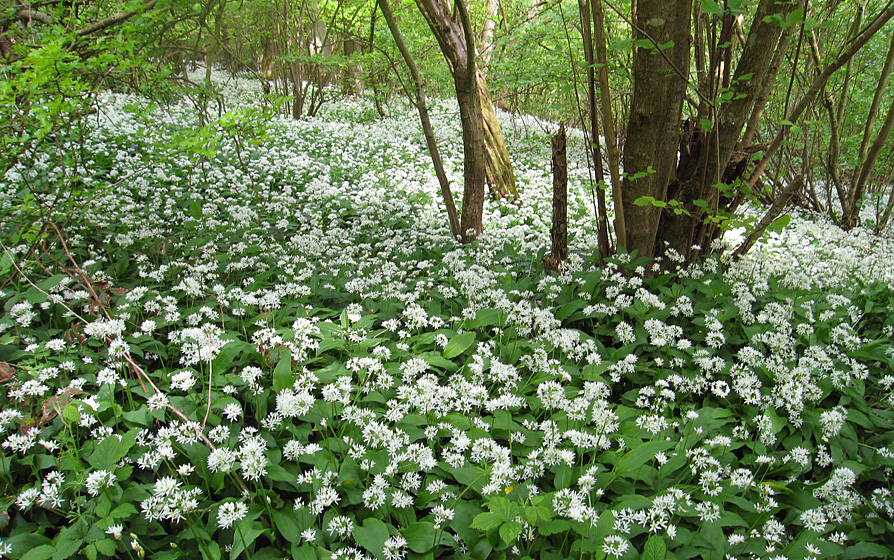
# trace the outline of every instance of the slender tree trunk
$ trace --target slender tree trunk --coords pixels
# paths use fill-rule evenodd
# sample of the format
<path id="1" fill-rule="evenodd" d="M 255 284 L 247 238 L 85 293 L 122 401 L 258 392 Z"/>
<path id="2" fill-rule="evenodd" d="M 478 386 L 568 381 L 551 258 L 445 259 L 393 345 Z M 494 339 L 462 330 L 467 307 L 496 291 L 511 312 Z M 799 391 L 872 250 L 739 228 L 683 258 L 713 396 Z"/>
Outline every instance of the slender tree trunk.
<path id="1" fill-rule="evenodd" d="M 608 159 L 615 219 L 614 226 L 617 246 L 626 247 L 627 243 L 624 216 L 624 208 L 621 191 L 620 154 L 616 132 L 609 85 L 607 53 L 604 18 L 604 13 L 601 0 L 591 0 L 591 6 L 594 29 L 594 43 L 600 93 L 600 102 L 603 131 Z"/>
<path id="2" fill-rule="evenodd" d="M 543 260 L 544 268 L 548 273 L 560 271 L 562 263 L 568 259 L 567 244 L 567 170 L 566 147 L 566 135 L 564 125 L 561 125 L 558 133 L 551 138 L 553 183 L 551 241 L 551 250 L 549 255 L 544 255 Z"/>
<path id="3" fill-rule="evenodd" d="M 452 11 L 446 0 L 416 0 L 417 5 L 432 31 L 447 62 L 454 80 L 462 127 L 464 150 L 464 192 L 461 219 L 462 236 L 464 241 L 471 241 L 481 233 L 485 183 L 489 176 L 495 190 L 505 194 L 515 194 L 514 176 L 502 136 L 484 79 L 479 73 L 474 35 L 465 0 L 454 0 Z"/>
<path id="4" fill-rule="evenodd" d="M 599 140 L 598 113 L 596 91 L 595 64 L 595 57 L 590 18 L 590 8 L 588 0 L 578 0 L 584 51 L 587 68 L 588 95 L 588 109 L 590 121 L 590 139 L 592 146 L 593 165 L 596 173 L 597 185 L 596 191 L 597 201 L 597 232 L 600 266 L 604 263 L 610 252 L 610 246 L 608 234 L 608 219 L 604 188 L 604 172 Z M 564 127 L 560 132 L 564 137 Z"/>
<path id="5" fill-rule="evenodd" d="M 789 112 L 785 119 L 791 124 L 784 125 L 769 146 L 761 160 L 752 173 L 747 184 L 752 188 L 764 172 L 785 138 L 791 126 L 798 121 L 800 117 L 832 75 L 843 66 L 894 16 L 894 6 L 889 5 L 852 41 L 847 49 L 821 72 L 812 82 L 797 104 Z"/>
<path id="6" fill-rule="evenodd" d="M 456 238 L 462 235 L 462 231 L 458 217 L 452 192 L 443 165 L 427 109 L 423 84 L 416 64 L 404 41 L 387 0 L 378 0 L 379 5 L 391 33 L 399 50 L 411 72 L 416 88 L 415 104 L 419 113 L 427 145 L 439 183 L 448 215 L 448 219 L 452 235 Z"/>
<path id="7" fill-rule="evenodd" d="M 885 61 L 864 128 L 863 137 L 851 184 L 851 188 L 842 220 L 843 226 L 848 229 L 855 227 L 858 223 L 861 203 L 869 173 L 874 166 L 881 148 L 890 132 L 890 127 L 886 131 L 885 127 L 892 117 L 891 113 L 894 109 L 894 105 L 890 108 L 885 123 L 870 148 L 870 142 L 880 108 L 881 102 L 887 88 L 894 60 L 894 35 L 892 35 Z"/>
<path id="8" fill-rule="evenodd" d="M 483 226 L 482 220 L 487 164 L 486 136 L 479 89 L 474 35 L 467 8 L 464 0 L 455 0 L 454 6 L 457 18 L 452 15 L 450 8 L 444 0 L 415 0 L 418 6 L 438 42 L 453 75 L 456 94 L 460 110 L 464 151 L 464 191 L 460 222 L 463 242 L 470 242 L 481 234 Z"/>

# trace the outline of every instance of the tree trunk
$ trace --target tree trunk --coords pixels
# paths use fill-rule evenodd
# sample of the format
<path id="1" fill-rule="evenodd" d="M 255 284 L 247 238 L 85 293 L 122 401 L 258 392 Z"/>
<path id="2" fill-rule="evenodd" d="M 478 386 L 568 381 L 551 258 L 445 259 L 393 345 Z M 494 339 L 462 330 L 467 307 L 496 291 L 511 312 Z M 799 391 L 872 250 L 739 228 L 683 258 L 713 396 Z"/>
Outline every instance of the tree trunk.
<path id="1" fill-rule="evenodd" d="M 785 16 L 794 6 L 770 0 L 762 0 L 757 9 L 744 47 L 730 83 L 733 93 L 730 100 L 721 105 L 718 97 L 709 92 L 702 92 L 702 98 L 712 99 L 712 126 L 709 132 L 693 124 L 687 144 L 695 148 L 687 155 L 682 153 L 676 176 L 668 188 L 667 196 L 680 202 L 673 212 L 662 213 L 654 250 L 656 254 L 670 247 L 691 261 L 693 245 L 706 250 L 712 236 L 704 219 L 705 209 L 714 214 L 720 205 L 720 185 L 733 183 L 744 170 L 744 166 L 730 166 L 731 157 L 758 96 L 768 69 L 765 53 L 774 52 L 782 30 L 773 19 Z M 720 65 L 726 63 L 721 59 L 714 66 L 719 75 L 710 75 L 708 81 L 723 80 Z M 729 41 L 721 34 L 721 44 Z M 694 204 L 698 199 L 708 204 Z"/>
<path id="2" fill-rule="evenodd" d="M 623 181 L 622 199 L 628 251 L 650 258 L 654 256 L 655 241 L 660 213 L 656 206 L 634 204 L 640 197 L 651 197 L 657 200 L 665 200 L 667 187 L 672 177 L 677 153 L 680 119 L 687 78 L 679 73 L 689 71 L 689 24 L 692 2 L 688 0 L 639 0 L 636 9 L 634 39 L 651 41 L 650 47 L 636 47 L 633 57 L 633 94 L 623 157 L 626 174 Z M 658 45 L 666 45 L 669 41 L 672 45 L 660 52 Z"/>
<path id="3" fill-rule="evenodd" d="M 486 134 L 479 85 L 474 35 L 469 16 L 464 0 L 455 0 L 454 5 L 456 16 L 451 15 L 451 10 L 444 0 L 415 0 L 418 6 L 438 42 L 453 76 L 461 120 L 464 151 L 464 189 L 460 223 L 463 242 L 470 242 L 481 234 L 483 226 L 482 220 L 487 163 Z"/>
<path id="4" fill-rule="evenodd" d="M 484 127 L 486 154 L 486 166 L 487 180 L 490 186 L 492 194 L 498 197 L 503 196 L 517 197 L 518 193 L 513 168 L 503 134 L 495 113 L 494 105 L 484 76 L 478 68 L 477 77 L 478 95 Z"/>
<path id="5" fill-rule="evenodd" d="M 378 4 L 399 50 L 411 72 L 416 88 L 415 104 L 419 113 L 427 145 L 438 180 L 448 215 L 448 220 L 453 238 L 461 237 L 462 231 L 458 217 L 452 192 L 443 165 L 427 109 L 422 79 L 412 56 L 403 39 L 387 0 L 378 0 Z"/>
<path id="6" fill-rule="evenodd" d="M 551 241 L 551 250 L 549 255 L 544 255 L 542 260 L 547 273 L 561 272 L 561 265 L 568 259 L 567 244 L 567 176 L 566 135 L 564 125 L 561 125 L 558 133 L 551 138 L 553 183 Z"/>

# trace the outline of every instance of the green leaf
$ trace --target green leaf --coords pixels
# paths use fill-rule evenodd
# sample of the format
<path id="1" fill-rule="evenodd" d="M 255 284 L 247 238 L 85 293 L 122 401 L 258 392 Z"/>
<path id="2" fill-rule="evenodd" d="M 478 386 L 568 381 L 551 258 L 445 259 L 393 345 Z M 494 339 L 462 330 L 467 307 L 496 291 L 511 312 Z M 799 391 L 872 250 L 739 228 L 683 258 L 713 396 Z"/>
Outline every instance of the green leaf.
<path id="1" fill-rule="evenodd" d="M 460 355 L 470 347 L 475 342 L 475 332 L 466 332 L 452 338 L 447 344 L 443 352 L 443 357 L 449 360 Z"/>
<path id="2" fill-rule="evenodd" d="M 641 466 L 652 460 L 658 452 L 665 451 L 673 447 L 675 443 L 664 440 L 658 440 L 644 443 L 637 446 L 623 456 L 618 462 L 614 470 L 617 473 L 622 473 L 631 468 Z"/>
<path id="3" fill-rule="evenodd" d="M 188 210 L 191 217 L 196 220 L 200 221 L 203 214 L 201 201 L 195 200 L 190 203 Z"/>
<path id="4" fill-rule="evenodd" d="M 22 560 L 49 560 L 53 555 L 56 549 L 51 545 L 42 545 L 28 551 L 22 556 Z"/>
<path id="5" fill-rule="evenodd" d="M 771 224 L 767 227 L 767 231 L 775 233 L 781 233 L 786 226 L 790 223 L 791 219 L 791 215 L 783 215 L 778 218 Z"/>
<path id="6" fill-rule="evenodd" d="M 667 548 L 663 537 L 657 535 L 653 535 L 646 541 L 643 552 L 642 560 L 665 560 L 667 553 Z"/>
<path id="7" fill-rule="evenodd" d="M 438 531 L 435 530 L 433 523 L 429 522 L 420 521 L 411 524 L 400 532 L 407 541 L 409 548 L 413 551 L 421 554 L 430 551 L 434 548 L 435 540 Z"/>
<path id="8" fill-rule="evenodd" d="M 709 119 L 699 119 L 699 122 L 701 129 L 705 131 L 709 131 L 713 130 L 714 122 Z"/>
<path id="9" fill-rule="evenodd" d="M 275 524 L 277 530 L 285 539 L 294 544 L 299 544 L 302 540 L 300 534 L 305 528 L 300 525 L 296 516 L 295 510 L 290 508 L 285 509 L 277 509 L 272 511 L 272 518 Z"/>
<path id="10" fill-rule="evenodd" d="M 570 524 L 567 520 L 561 519 L 555 519 L 541 522 L 536 525 L 538 532 L 543 535 L 547 536 L 568 531 L 570 528 Z"/>
<path id="11" fill-rule="evenodd" d="M 862 541 L 846 549 L 843 555 L 844 560 L 854 560 L 866 558 L 891 558 L 894 552 L 891 548 L 878 544 L 866 541 Z"/>
<path id="12" fill-rule="evenodd" d="M 476 319 L 468 321 L 467 320 L 466 327 L 469 331 L 484 326 L 501 326 L 505 312 L 495 309 L 487 308 L 485 309 L 480 309 L 476 311 Z"/>
<path id="13" fill-rule="evenodd" d="M 95 541 L 93 544 L 98 552 L 106 556 L 114 556 L 117 549 L 117 542 L 111 539 L 106 538 Z"/>
<path id="14" fill-rule="evenodd" d="M 104 470 L 111 471 L 119 461 L 125 457 L 135 443 L 138 430 L 135 428 L 130 430 L 119 440 L 117 436 L 113 435 L 105 438 L 95 447 L 94 451 L 88 459 L 89 464 L 99 470 Z"/>
<path id="15" fill-rule="evenodd" d="M 492 512 L 486 512 L 476 515 L 470 527 L 484 531 L 488 531 L 499 527 L 503 522 L 499 515 Z"/>
<path id="16" fill-rule="evenodd" d="M 221 560 L 221 551 L 218 542 L 211 541 L 206 543 L 206 547 L 202 547 L 202 554 L 203 560 Z"/>
<path id="17" fill-rule="evenodd" d="M 229 370 L 232 366 L 234 358 L 243 351 L 254 349 L 253 345 L 243 341 L 236 340 L 232 340 L 225 343 L 221 350 L 212 362 L 212 372 L 215 374 L 222 374 Z"/>
<path id="18" fill-rule="evenodd" d="M 488 510 L 499 516 L 501 520 L 506 521 L 514 520 L 521 512 L 520 506 L 507 498 L 500 496 L 496 496 L 487 503 Z"/>
<path id="19" fill-rule="evenodd" d="M 243 519 L 239 524 L 237 534 L 239 537 L 234 540 L 233 546 L 230 552 L 230 560 L 235 560 L 240 557 L 242 552 L 247 548 L 264 532 L 258 522 L 250 519 Z"/>
<path id="20" fill-rule="evenodd" d="M 514 521 L 506 522 L 500 527 L 499 532 L 500 536 L 504 543 L 508 544 L 512 544 L 521 532 L 524 526 L 521 523 Z"/>
<path id="21" fill-rule="evenodd" d="M 292 368 L 292 363 L 291 350 L 286 348 L 281 355 L 279 360 L 274 369 L 273 376 L 273 390 L 277 393 L 285 389 L 291 389 L 294 383 L 294 376 Z"/>
<path id="22" fill-rule="evenodd" d="M 62 411 L 62 416 L 67 422 L 75 424 L 80 423 L 81 419 L 81 415 L 77 404 L 71 403 L 64 407 Z"/>
<path id="23" fill-rule="evenodd" d="M 722 15 L 724 11 L 723 7 L 718 3 L 713 0 L 701 0 L 701 12 L 706 14 L 713 15 Z"/>
<path id="24" fill-rule="evenodd" d="M 388 525 L 376 518 L 368 518 L 363 521 L 362 526 L 355 526 L 352 532 L 355 542 L 373 554 L 377 558 L 383 557 L 384 544 L 390 536 Z"/>
<path id="25" fill-rule="evenodd" d="M 83 544 L 89 528 L 88 524 L 84 518 L 80 518 L 74 524 L 63 529 L 56 538 L 54 542 L 56 547 L 55 551 L 52 555 L 53 560 L 63 560 L 76 554 Z"/>

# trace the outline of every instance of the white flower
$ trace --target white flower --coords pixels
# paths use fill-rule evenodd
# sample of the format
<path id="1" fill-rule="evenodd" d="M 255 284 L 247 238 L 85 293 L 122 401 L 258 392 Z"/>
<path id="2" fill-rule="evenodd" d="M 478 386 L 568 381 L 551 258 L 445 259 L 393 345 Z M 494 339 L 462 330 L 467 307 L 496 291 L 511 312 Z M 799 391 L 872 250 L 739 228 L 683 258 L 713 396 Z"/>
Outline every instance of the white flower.
<path id="1" fill-rule="evenodd" d="M 223 414 L 228 420 L 232 422 L 237 421 L 242 412 L 241 406 L 237 403 L 230 403 L 226 405 Z"/>
<path id="2" fill-rule="evenodd" d="M 242 502 L 227 502 L 220 505 L 218 512 L 218 523 L 221 528 L 227 529 L 235 523 L 244 519 L 248 511 L 246 504 Z"/>
<path id="3" fill-rule="evenodd" d="M 628 541 L 619 535 L 608 535 L 604 540 L 602 550 L 607 555 L 619 558 L 625 554 L 629 547 Z"/>
<path id="4" fill-rule="evenodd" d="M 115 482 L 117 478 L 115 474 L 111 472 L 102 470 L 92 472 L 87 478 L 86 485 L 88 493 L 92 496 L 97 496 L 101 489 L 109 487 Z"/>

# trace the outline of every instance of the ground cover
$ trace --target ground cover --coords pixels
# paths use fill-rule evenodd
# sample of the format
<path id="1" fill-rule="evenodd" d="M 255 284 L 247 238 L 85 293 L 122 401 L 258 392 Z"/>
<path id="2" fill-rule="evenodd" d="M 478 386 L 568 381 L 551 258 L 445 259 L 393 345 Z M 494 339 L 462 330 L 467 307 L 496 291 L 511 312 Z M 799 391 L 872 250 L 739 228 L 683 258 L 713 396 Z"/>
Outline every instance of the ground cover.
<path id="1" fill-rule="evenodd" d="M 145 100 L 106 93 L 84 145 L 90 164 L 80 172 L 89 200 L 55 219 L 65 235 L 33 250 L 23 183 L 51 183 L 58 172 L 51 164 L 9 171 L 0 190 L 4 245 L 0 325 L 1 553 L 11 558 L 448 558 L 865 558 L 894 556 L 894 418 L 892 236 L 842 231 L 803 213 L 736 264 L 712 259 L 682 271 L 669 254 L 652 276 L 620 274 L 627 257 L 598 268 L 582 138 L 571 137 L 570 262 L 564 275 L 544 276 L 539 258 L 548 247 L 550 124 L 502 115 L 524 202 L 489 201 L 483 237 L 468 247 L 451 240 L 415 115 L 406 108 L 383 120 L 362 100 L 329 104 L 314 120 L 298 122 L 254 112 L 262 98 L 248 80 L 224 82 L 232 113 L 201 129 L 189 103 L 135 111 Z M 461 183 L 461 146 L 455 106 L 444 102 L 433 111 L 454 186 Z"/>

